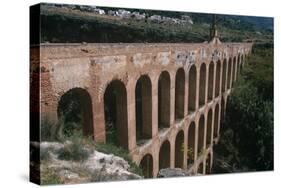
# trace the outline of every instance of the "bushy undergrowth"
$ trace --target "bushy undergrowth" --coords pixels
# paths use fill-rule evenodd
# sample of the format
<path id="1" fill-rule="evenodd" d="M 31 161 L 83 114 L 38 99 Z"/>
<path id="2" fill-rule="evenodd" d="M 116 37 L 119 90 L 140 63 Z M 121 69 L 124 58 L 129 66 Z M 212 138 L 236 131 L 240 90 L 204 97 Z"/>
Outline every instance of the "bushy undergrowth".
<path id="1" fill-rule="evenodd" d="M 41 134 L 40 140 L 43 141 L 54 141 L 55 139 L 55 126 L 49 121 L 45 119 L 41 122 L 40 129 L 40 136 Z"/>
<path id="2" fill-rule="evenodd" d="M 86 144 L 84 139 L 80 137 L 74 137 L 71 139 L 71 143 L 65 145 L 63 149 L 61 149 L 58 153 L 58 158 L 62 160 L 65 160 L 78 161 L 82 162 L 88 159 L 89 156 L 91 151 L 87 149 L 86 148 L 85 146 Z"/>
<path id="3" fill-rule="evenodd" d="M 105 144 L 100 143 L 96 143 L 95 146 L 96 150 L 100 152 L 108 154 L 112 154 L 116 156 L 118 156 L 124 159 L 128 162 L 130 166 L 129 171 L 133 173 L 137 174 L 141 176 L 143 175 L 142 173 L 142 169 L 139 167 L 134 163 L 129 155 L 128 151 L 127 151 L 120 147 L 118 147 L 114 145 L 109 143 Z"/>
<path id="4" fill-rule="evenodd" d="M 225 118 L 222 122 L 220 143 L 214 148 L 215 158 L 213 171 L 216 173 L 254 171 L 273 170 L 273 57 L 272 48 L 261 46 L 254 46 L 252 57 L 248 60 L 248 64 L 244 69 L 235 87 L 234 92 L 227 101 L 227 105 Z"/>

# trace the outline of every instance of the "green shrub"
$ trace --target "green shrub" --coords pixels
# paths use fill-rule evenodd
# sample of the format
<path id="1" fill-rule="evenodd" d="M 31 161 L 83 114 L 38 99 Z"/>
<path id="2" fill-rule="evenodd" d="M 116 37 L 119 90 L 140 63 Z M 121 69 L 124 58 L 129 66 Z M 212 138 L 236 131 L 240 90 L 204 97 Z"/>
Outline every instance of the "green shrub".
<path id="1" fill-rule="evenodd" d="M 77 137 L 80 141 L 83 139 L 90 140 L 88 139 L 92 136 L 87 136 L 83 135 L 82 124 L 81 122 L 70 122 L 72 121 L 67 122 L 65 116 L 61 116 L 57 125 L 56 126 L 55 136 L 55 140 L 62 142 L 64 142 L 67 140 L 75 140 Z M 92 138 L 91 139 L 92 141 Z"/>
<path id="2" fill-rule="evenodd" d="M 67 145 L 62 149 L 58 152 L 58 158 L 62 160 L 80 161 L 85 161 L 89 156 L 89 151 L 84 148 L 82 143 L 81 141 L 77 141 L 78 139 L 77 140 L 72 142 L 72 143 Z"/>
<path id="3" fill-rule="evenodd" d="M 54 141 L 55 139 L 55 134 L 54 136 L 55 130 L 53 129 L 55 129 L 53 124 L 48 120 L 45 119 L 44 121 L 43 119 L 40 125 L 40 136 L 41 134 L 40 140 L 43 141 Z"/>

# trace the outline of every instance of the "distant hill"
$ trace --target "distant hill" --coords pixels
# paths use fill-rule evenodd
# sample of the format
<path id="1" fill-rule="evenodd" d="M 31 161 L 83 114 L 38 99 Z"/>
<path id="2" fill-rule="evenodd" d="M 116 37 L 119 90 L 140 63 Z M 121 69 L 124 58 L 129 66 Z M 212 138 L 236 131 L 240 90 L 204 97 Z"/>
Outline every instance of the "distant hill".
<path id="1" fill-rule="evenodd" d="M 255 30 L 259 30 L 266 31 L 264 30 L 273 31 L 273 18 L 267 17 L 248 16 L 244 16 L 228 15 L 218 14 L 217 16 L 219 20 L 222 20 L 218 23 L 226 27 L 234 28 L 238 29 Z M 194 21 L 194 22 L 201 23 L 211 23 L 212 21 L 212 14 L 198 13 L 186 13 L 191 16 Z"/>
<path id="2" fill-rule="evenodd" d="M 273 18 L 267 17 L 263 17 L 247 16 L 236 16 L 236 18 L 252 24 L 257 28 L 260 29 L 264 29 L 268 30 L 273 31 Z"/>
<path id="3" fill-rule="evenodd" d="M 106 14 L 111 10 L 118 10 L 122 8 L 94 7 L 104 10 L 105 14 L 102 15 L 91 11 L 91 7 L 75 5 L 65 5 L 41 4 L 41 42 L 63 43 L 66 42 L 93 42 L 102 43 L 121 42 L 125 43 L 132 42 L 164 42 L 176 42 L 180 43 L 189 42 L 203 42 L 209 40 L 209 29 L 212 22 L 212 14 L 200 13 L 193 13 L 170 11 L 162 11 L 138 9 L 125 9 L 134 12 L 145 13 L 145 18 L 141 20 L 137 20 L 132 18 L 122 18 Z M 259 41 L 268 41 L 272 42 L 273 38 L 273 18 L 226 15 L 217 15 L 219 20 L 218 25 L 220 39 L 224 42 Z M 148 19 L 152 15 L 157 15 L 168 18 L 179 19 L 184 15 L 189 16 L 192 20 L 193 24 L 175 24 L 167 22 L 154 22 Z"/>

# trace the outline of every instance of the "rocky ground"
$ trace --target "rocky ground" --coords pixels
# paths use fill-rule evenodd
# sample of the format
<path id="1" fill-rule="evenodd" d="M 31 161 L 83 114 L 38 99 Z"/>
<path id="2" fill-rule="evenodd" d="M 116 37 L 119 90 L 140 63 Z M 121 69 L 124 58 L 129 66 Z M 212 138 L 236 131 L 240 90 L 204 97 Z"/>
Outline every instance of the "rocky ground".
<path id="1" fill-rule="evenodd" d="M 157 177 L 162 178 L 177 177 L 191 176 L 192 174 L 187 172 L 180 168 L 168 168 L 164 169 L 161 169 L 159 172 Z"/>
<path id="2" fill-rule="evenodd" d="M 60 183 L 64 184 L 81 183 L 101 181 L 114 181 L 134 179 L 141 179 L 142 177 L 133 173 L 128 171 L 130 167 L 127 161 L 120 157 L 112 155 L 99 152 L 93 149 L 86 148 L 81 148 L 86 155 L 85 159 L 71 159 L 71 157 L 62 159 L 61 153 L 67 151 L 70 147 L 72 143 L 69 140 L 63 143 L 53 142 L 42 142 L 40 145 L 40 153 L 41 163 L 40 167 L 41 175 L 41 184 L 55 184 Z M 32 143 L 33 146 L 38 147 L 39 143 Z"/>

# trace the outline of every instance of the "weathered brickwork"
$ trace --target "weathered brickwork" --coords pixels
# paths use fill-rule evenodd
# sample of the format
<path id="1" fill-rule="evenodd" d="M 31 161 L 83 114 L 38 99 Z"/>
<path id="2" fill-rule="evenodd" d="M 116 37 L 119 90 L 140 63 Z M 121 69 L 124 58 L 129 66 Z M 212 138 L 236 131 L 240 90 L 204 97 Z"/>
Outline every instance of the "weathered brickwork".
<path id="1" fill-rule="evenodd" d="M 117 112 L 124 118 L 119 123 L 120 145 L 129 151 L 134 161 L 148 170 L 148 176 L 156 177 L 159 170 L 159 165 L 165 167 L 180 167 L 192 173 L 209 173 L 212 166 L 213 152 L 213 144 L 217 143 L 219 138 L 220 122 L 224 113 L 228 96 L 231 92 L 233 84 L 251 51 L 252 43 L 230 43 L 216 44 L 204 43 L 202 44 L 45 44 L 40 46 L 40 69 L 32 72 L 40 71 L 40 100 L 41 120 L 46 119 L 56 125 L 58 121 L 58 105 L 62 96 L 71 89 L 80 88 L 87 91 L 91 99 L 92 112 L 93 140 L 106 143 L 106 135 L 104 105 L 104 96 L 108 86 L 113 85 L 119 92 L 120 104 Z M 138 142 L 136 134 L 136 84 L 142 76 L 140 83 L 144 83 L 141 88 L 143 98 L 141 103 L 142 111 L 143 133 L 147 134 L 149 138 L 143 143 Z M 35 57 L 31 61 L 38 61 Z M 30 50 L 39 50 L 35 47 Z"/>

